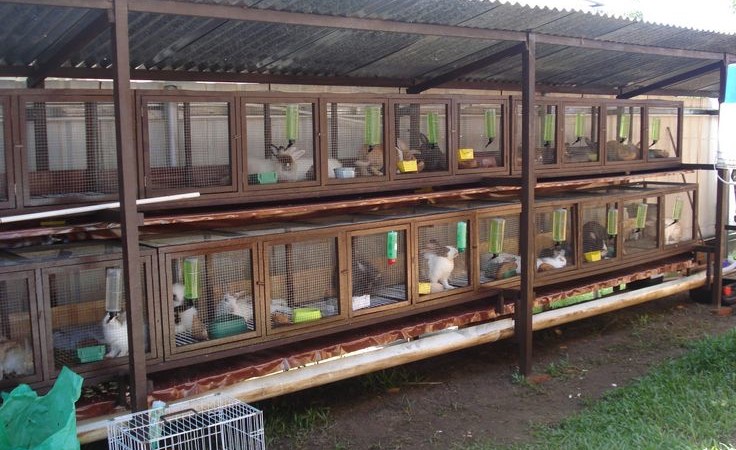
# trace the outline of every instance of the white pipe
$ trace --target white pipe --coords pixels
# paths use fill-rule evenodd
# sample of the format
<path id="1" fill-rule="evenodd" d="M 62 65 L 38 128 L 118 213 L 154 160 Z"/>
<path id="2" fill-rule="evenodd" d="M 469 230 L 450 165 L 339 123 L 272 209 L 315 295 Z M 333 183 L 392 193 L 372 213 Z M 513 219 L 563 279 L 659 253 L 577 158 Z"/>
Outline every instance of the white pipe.
<path id="1" fill-rule="evenodd" d="M 96 211 L 106 209 L 113 209 L 121 207 L 119 202 L 105 203 L 87 206 L 40 212 L 4 217 L 0 217 L 0 224 L 53 217 L 57 216 L 83 213 Z M 174 201 L 184 199 L 196 198 L 200 196 L 199 192 L 188 193 L 165 196 L 140 199 L 136 200 L 136 205 L 143 205 L 162 202 Z"/>
<path id="2" fill-rule="evenodd" d="M 178 167 L 178 104 L 177 102 L 166 102 L 165 105 L 167 136 L 167 141 L 168 167 Z"/>
<path id="3" fill-rule="evenodd" d="M 210 390 L 203 394 L 223 393 L 247 402 L 253 402 L 309 388 L 459 350 L 508 338 L 514 334 L 514 322 L 511 318 L 432 334 L 415 340 L 387 346 L 374 350 L 351 354 L 263 377 L 244 380 L 223 388 Z M 705 281 L 705 272 L 652 286 L 534 315 L 533 328 L 537 330 L 642 303 L 702 286 Z M 78 438 L 84 443 L 105 439 L 107 423 L 114 415 L 81 421 L 77 425 Z M 116 415 L 130 414 L 130 411 L 119 411 Z M 192 396 L 185 399 L 190 400 L 199 396 Z"/>

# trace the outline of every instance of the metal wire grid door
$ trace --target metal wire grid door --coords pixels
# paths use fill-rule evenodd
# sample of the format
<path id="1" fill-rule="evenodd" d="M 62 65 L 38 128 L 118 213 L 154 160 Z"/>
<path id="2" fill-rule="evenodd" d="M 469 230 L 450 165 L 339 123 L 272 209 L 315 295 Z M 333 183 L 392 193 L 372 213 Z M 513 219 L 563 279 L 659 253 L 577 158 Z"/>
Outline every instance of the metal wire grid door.
<path id="1" fill-rule="evenodd" d="M 462 150 L 458 150 L 458 168 L 463 169 L 501 167 L 505 164 L 503 154 L 503 121 L 502 116 L 504 107 L 500 104 L 484 103 L 471 104 L 467 103 L 459 104 L 459 149 L 473 149 L 473 157 Z"/>
<path id="2" fill-rule="evenodd" d="M 535 249 L 537 257 L 535 265 L 538 272 L 542 272 L 561 269 L 575 265 L 576 258 L 575 231 L 573 227 L 573 207 L 561 207 L 554 210 L 535 213 L 535 229 L 536 233 L 535 244 Z"/>
<path id="3" fill-rule="evenodd" d="M 255 330 L 255 322 L 252 257 L 250 248 L 177 257 L 171 260 L 172 300 L 170 307 L 170 328 L 173 328 L 175 346 L 180 347 L 205 341 L 233 336 Z"/>
<path id="4" fill-rule="evenodd" d="M 6 139 L 5 132 L 5 128 L 6 124 L 5 119 L 5 110 L 4 105 L 0 102 L 0 202 L 6 201 L 9 199 L 8 184 L 8 179 L 7 175 L 8 169 L 6 160 L 7 158 L 5 140 Z"/>
<path id="5" fill-rule="evenodd" d="M 412 172 L 431 172 L 444 171 L 448 170 L 447 131 L 446 125 L 447 115 L 447 105 L 443 104 L 415 103 L 394 104 L 394 117 L 396 133 L 396 147 L 398 151 L 398 161 L 404 161 L 417 160 L 416 168 L 412 165 L 400 165 L 398 171 L 403 173 Z"/>
<path id="6" fill-rule="evenodd" d="M 106 309 L 106 277 L 108 268 L 120 268 L 118 261 L 92 266 L 77 266 L 48 273 L 47 278 L 51 320 L 54 365 L 57 370 L 65 366 L 74 366 L 101 361 L 105 359 L 127 357 L 128 353 L 126 314 L 124 307 L 112 321 Z M 141 272 L 143 298 L 147 298 L 146 285 L 146 265 L 142 263 Z M 148 310 L 144 307 L 144 320 L 148 331 Z M 150 343 L 147 332 L 146 345 L 146 352 L 150 352 Z"/>
<path id="7" fill-rule="evenodd" d="M 19 378 L 35 374 L 35 361 L 33 347 L 31 313 L 30 277 L 16 275 L 0 278 L 0 353 L 4 356 L 0 368 L 0 381 L 10 379 Z"/>
<path id="8" fill-rule="evenodd" d="M 339 301 L 339 279 L 338 272 L 337 239 L 332 237 L 284 244 L 272 245 L 269 249 L 269 287 L 270 297 L 268 301 L 272 326 L 277 327 L 313 321 L 340 314 Z"/>
<path id="9" fill-rule="evenodd" d="M 388 232 L 357 236 L 353 236 L 351 240 L 351 267 L 352 309 L 356 310 L 380 307 L 408 301 L 407 278 L 406 230 L 393 230 Z"/>
<path id="10" fill-rule="evenodd" d="M 690 203 L 694 197 L 693 191 L 672 194 L 667 194 L 664 198 L 664 241 L 665 245 L 672 245 L 693 240 L 695 236 L 693 227 L 694 221 L 693 203 Z"/>
<path id="11" fill-rule="evenodd" d="M 147 102 L 148 147 L 149 163 L 146 186 L 150 188 L 167 189 L 225 187 L 233 185 L 230 121 L 230 104 L 224 101 L 202 101 L 198 102 Z"/>
<path id="12" fill-rule="evenodd" d="M 469 234 L 469 220 L 459 220 L 455 222 L 444 222 L 433 224 L 418 226 L 418 244 L 419 284 L 418 288 L 421 295 L 444 292 L 455 288 L 469 286 L 468 268 L 470 267 L 470 254 L 468 238 Z"/>
<path id="13" fill-rule="evenodd" d="M 385 174 L 384 165 L 383 123 L 384 114 L 383 103 L 343 103 L 331 102 L 327 104 L 328 145 L 329 167 L 333 172 L 327 174 L 331 178 L 343 178 L 381 176 Z M 340 168 L 348 169 L 340 172 Z M 334 168 L 338 169 L 336 174 Z"/>
<path id="14" fill-rule="evenodd" d="M 633 200 L 624 202 L 624 219 L 622 227 L 624 241 L 623 245 L 624 256 L 638 253 L 658 248 L 659 238 L 658 232 L 658 217 L 659 199 L 656 197 Z"/>
<path id="15" fill-rule="evenodd" d="M 214 394 L 197 399 L 178 403 L 169 407 L 156 408 L 115 418 L 108 423 L 108 446 L 111 450 L 265 450 L 264 422 L 262 412 L 251 406 L 236 399 L 220 394 Z"/>
<path id="16" fill-rule="evenodd" d="M 616 241 L 618 215 L 617 214 L 618 207 L 616 203 L 604 205 L 583 205 L 581 209 L 582 213 L 582 241 L 583 263 L 585 264 L 597 262 L 606 259 L 614 258 L 617 256 Z"/>
<path id="17" fill-rule="evenodd" d="M 248 185 L 267 184 L 316 180 L 314 138 L 314 105 L 310 103 L 247 103 L 244 108 L 246 117 Z"/>
<path id="18" fill-rule="evenodd" d="M 494 217 L 483 217 L 478 220 L 479 233 L 480 283 L 486 283 L 510 278 L 520 274 L 521 257 L 519 251 L 520 219 L 519 214 L 510 214 Z"/>
<path id="19" fill-rule="evenodd" d="M 113 102 L 73 102 L 25 102 L 25 143 L 24 147 L 30 198 L 31 202 L 56 201 L 103 200 L 117 195 L 116 152 Z"/>
<path id="20" fill-rule="evenodd" d="M 573 106 L 564 106 L 564 141 L 563 162 L 568 164 L 573 163 L 582 164 L 600 162 L 599 147 L 599 127 L 600 107 L 596 106 Z"/>

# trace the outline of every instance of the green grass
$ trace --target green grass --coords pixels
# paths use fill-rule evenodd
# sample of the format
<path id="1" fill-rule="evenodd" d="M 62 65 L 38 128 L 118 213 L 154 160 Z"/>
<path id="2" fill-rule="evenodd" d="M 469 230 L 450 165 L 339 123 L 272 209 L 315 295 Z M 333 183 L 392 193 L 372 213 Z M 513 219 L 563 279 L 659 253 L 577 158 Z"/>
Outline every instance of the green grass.
<path id="1" fill-rule="evenodd" d="M 736 444 L 736 331 L 727 334 L 716 338 L 709 338 L 693 344 L 685 356 L 660 366 L 631 386 L 612 391 L 582 412 L 563 421 L 559 426 L 537 428 L 530 444 L 507 447 L 486 443 L 476 444 L 465 448 L 469 450 L 508 449 L 522 450 L 545 449 L 585 450 L 596 449 L 732 450 Z"/>

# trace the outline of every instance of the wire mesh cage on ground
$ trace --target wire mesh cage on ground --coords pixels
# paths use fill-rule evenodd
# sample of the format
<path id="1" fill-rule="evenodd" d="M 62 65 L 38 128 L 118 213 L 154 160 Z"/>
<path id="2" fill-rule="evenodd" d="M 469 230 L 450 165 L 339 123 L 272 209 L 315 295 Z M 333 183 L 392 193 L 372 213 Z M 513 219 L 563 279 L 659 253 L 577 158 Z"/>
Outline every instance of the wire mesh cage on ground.
<path id="1" fill-rule="evenodd" d="M 170 450 L 178 449 L 217 450 L 252 450 L 265 449 L 264 424 L 262 411 L 236 399 L 220 394 L 215 394 L 165 407 L 155 408 L 115 418 L 108 422 L 108 446 L 110 450 Z"/>

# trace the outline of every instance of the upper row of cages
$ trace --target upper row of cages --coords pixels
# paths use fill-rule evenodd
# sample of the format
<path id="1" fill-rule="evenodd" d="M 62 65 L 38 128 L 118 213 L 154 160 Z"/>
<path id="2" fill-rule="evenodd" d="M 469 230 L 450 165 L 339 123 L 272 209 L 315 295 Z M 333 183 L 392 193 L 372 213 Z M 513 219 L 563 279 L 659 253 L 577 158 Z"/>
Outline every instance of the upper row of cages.
<path id="1" fill-rule="evenodd" d="M 472 182 L 487 176 L 502 177 L 518 174 L 521 169 L 521 104 L 517 98 L 407 95 L 301 95 L 278 93 L 218 93 L 175 91 L 135 91 L 135 113 L 139 198 L 194 192 L 206 195 L 201 201 L 244 202 L 313 196 L 326 192 L 348 194 L 422 185 Z M 0 201 L 1 215 L 12 215 L 10 210 L 61 204 L 81 204 L 115 200 L 118 190 L 115 115 L 111 94 L 98 91 L 15 91 L 14 95 L 0 95 Z M 683 107 L 680 102 L 552 99 L 539 98 L 531 119 L 537 138 L 534 155 L 540 177 L 579 173 L 632 170 L 679 165 Z"/>
<path id="2" fill-rule="evenodd" d="M 175 232 L 144 230 L 141 236 L 141 284 L 145 321 L 135 324 L 144 337 L 148 365 L 154 370 L 207 358 L 221 357 L 326 334 L 492 296 L 503 289 L 518 287 L 522 265 L 519 240 L 521 231 L 519 202 L 465 200 L 274 222 Z M 75 243 L 5 248 L 0 256 L 0 388 L 19 382 L 50 381 L 64 365 L 91 376 L 125 368 L 128 360 L 127 313 L 123 298 L 120 242 L 88 241 Z M 534 253 L 537 285 L 573 280 L 689 252 L 695 240 L 697 194 L 696 185 L 650 183 L 540 196 L 533 212 L 535 232 Z M 500 315 L 511 313 L 504 307 L 488 304 Z"/>

